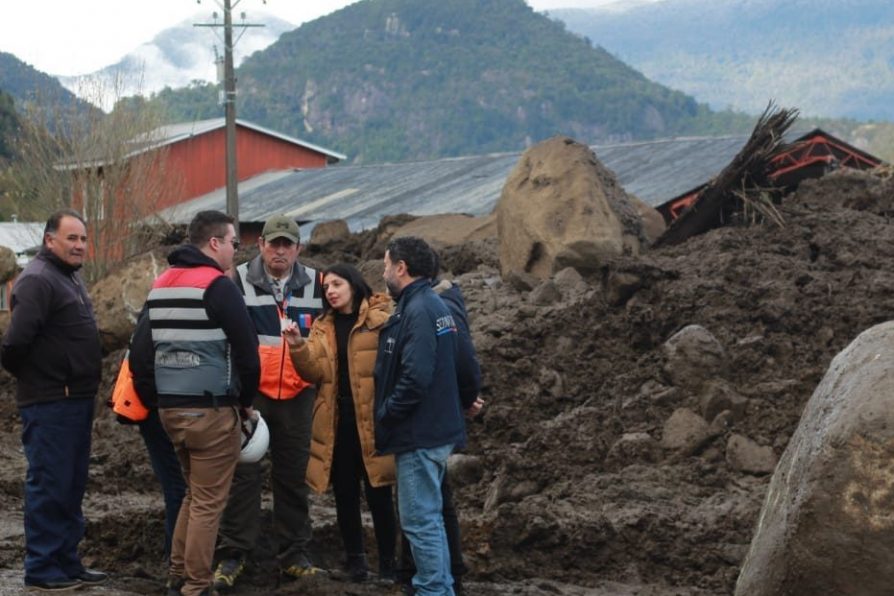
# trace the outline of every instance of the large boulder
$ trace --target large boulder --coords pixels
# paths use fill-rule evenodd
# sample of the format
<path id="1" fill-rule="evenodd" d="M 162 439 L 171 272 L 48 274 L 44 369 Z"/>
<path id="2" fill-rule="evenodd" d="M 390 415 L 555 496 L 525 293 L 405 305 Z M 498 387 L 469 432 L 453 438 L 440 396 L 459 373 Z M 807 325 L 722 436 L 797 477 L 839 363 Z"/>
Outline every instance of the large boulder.
<path id="1" fill-rule="evenodd" d="M 878 596 L 890 594 L 894 585 L 894 567 L 889 563 L 894 549 L 894 354 L 890 348 L 894 340 L 894 322 L 885 323 L 863 332 L 833 360 L 825 376 L 807 404 L 799 424 L 774 472 L 751 546 L 740 573 L 735 592 L 737 596 L 811 596 L 819 594 Z"/>
<path id="2" fill-rule="evenodd" d="M 11 249 L 4 246 L 0 246 L 0 283 L 5 283 L 14 278 L 19 269 L 15 252 Z"/>
<path id="3" fill-rule="evenodd" d="M 168 264 L 163 255 L 150 251 L 132 259 L 94 284 L 90 291 L 103 347 L 108 353 L 126 346 L 133 331 L 138 315 L 144 304 L 155 278 L 167 268 Z"/>
<path id="4" fill-rule="evenodd" d="M 596 270 L 609 258 L 624 254 L 638 254 L 645 241 L 640 218 L 625 192 L 610 171 L 601 164 L 589 148 L 566 137 L 555 137 L 529 148 L 522 156 L 507 180 L 496 208 L 501 271 L 504 279 L 514 272 L 530 273 L 544 280 L 568 265 L 584 272 Z"/>
<path id="5" fill-rule="evenodd" d="M 308 245 L 317 248 L 325 248 L 331 244 L 350 240 L 351 234 L 349 227 L 346 221 L 342 219 L 337 219 L 318 223 L 313 229 L 311 233 Z"/>

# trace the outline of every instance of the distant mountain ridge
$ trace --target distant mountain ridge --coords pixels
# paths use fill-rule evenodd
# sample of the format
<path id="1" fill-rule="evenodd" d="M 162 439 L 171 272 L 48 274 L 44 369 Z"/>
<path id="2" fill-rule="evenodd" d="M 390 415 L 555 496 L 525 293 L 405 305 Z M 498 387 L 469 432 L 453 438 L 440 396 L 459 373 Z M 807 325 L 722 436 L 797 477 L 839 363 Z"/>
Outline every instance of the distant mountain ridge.
<path id="1" fill-rule="evenodd" d="M 735 117 L 714 115 L 689 96 L 658 85 L 604 51 L 565 31 L 562 25 L 534 12 L 523 0 L 363 0 L 284 34 L 276 43 L 246 59 L 238 71 L 238 110 L 239 116 L 348 154 L 356 162 L 405 160 L 519 149 L 554 134 L 567 134 L 585 142 L 612 141 L 712 132 L 729 132 Z M 195 84 L 189 89 L 165 91 L 155 97 L 178 119 L 204 118 L 219 114 L 215 88 Z"/>
<path id="2" fill-rule="evenodd" d="M 125 96 L 141 94 L 148 95 L 168 87 L 186 87 L 194 81 L 216 82 L 215 49 L 222 55 L 222 30 L 194 27 L 195 23 L 214 22 L 203 11 L 161 32 L 150 41 L 140 45 L 117 62 L 92 73 L 83 75 L 58 77 L 65 87 L 80 97 L 93 101 L 97 85 L 101 86 L 104 95 L 102 108 L 109 110 L 113 101 Z M 284 32 L 294 29 L 295 25 L 266 13 L 253 12 L 246 22 L 265 25 L 261 27 L 240 28 L 234 20 L 234 39 L 238 39 L 234 52 L 234 61 L 237 66 L 249 55 L 274 43 Z"/>
<path id="3" fill-rule="evenodd" d="M 716 109 L 730 108 L 758 114 L 772 97 L 783 105 L 799 107 L 804 115 L 894 121 L 894 4 L 887 0 L 703 0 L 666 0 L 623 10 L 605 8 L 550 10 L 549 15 L 564 22 L 569 30 L 586 37 L 656 81 L 693 95 Z"/>
<path id="4" fill-rule="evenodd" d="M 0 51 L 0 90 L 6 93 L 14 99 L 18 113 L 26 112 L 29 107 L 37 109 L 48 116 L 48 124 L 72 114 L 76 114 L 95 109 L 90 103 L 81 100 L 62 86 L 56 78 L 37 70 L 12 54 Z"/>

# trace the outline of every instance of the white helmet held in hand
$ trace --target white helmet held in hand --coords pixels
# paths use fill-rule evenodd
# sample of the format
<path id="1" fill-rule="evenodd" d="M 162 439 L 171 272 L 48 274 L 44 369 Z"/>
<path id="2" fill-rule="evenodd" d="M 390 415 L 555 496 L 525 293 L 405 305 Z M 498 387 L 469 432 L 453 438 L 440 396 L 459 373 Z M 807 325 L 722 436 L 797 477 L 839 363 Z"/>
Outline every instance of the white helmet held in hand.
<path id="1" fill-rule="evenodd" d="M 260 413 L 255 411 L 252 419 L 241 420 L 242 444 L 239 460 L 240 463 L 254 463 L 260 461 L 266 452 L 269 444 L 269 431 L 266 423 Z"/>

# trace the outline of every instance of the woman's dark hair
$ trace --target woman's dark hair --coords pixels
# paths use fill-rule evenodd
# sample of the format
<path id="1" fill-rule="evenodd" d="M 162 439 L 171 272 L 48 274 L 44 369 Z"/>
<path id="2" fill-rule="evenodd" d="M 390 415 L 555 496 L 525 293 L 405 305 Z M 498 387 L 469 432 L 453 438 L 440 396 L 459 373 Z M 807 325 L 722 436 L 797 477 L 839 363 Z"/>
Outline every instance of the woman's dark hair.
<path id="1" fill-rule="evenodd" d="M 353 312 L 358 313 L 363 300 L 372 296 L 372 290 L 366 282 L 359 271 L 352 265 L 345 263 L 339 263 L 326 268 L 322 273 L 321 281 L 330 273 L 342 278 L 346 280 L 352 289 L 353 299 Z M 324 291 L 323 308 L 323 314 L 327 313 L 333 309 L 325 297 Z"/>

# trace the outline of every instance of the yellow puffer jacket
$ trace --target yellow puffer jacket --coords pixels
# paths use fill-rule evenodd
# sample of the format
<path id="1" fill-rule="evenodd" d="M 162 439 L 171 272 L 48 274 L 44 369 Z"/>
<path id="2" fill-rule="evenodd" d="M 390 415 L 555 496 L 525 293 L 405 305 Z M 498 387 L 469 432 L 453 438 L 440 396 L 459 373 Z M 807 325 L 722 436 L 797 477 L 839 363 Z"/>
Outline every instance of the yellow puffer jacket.
<path id="1" fill-rule="evenodd" d="M 315 321 L 307 340 L 299 347 L 289 348 L 292 362 L 302 378 L 317 384 L 318 390 L 314 406 L 310 455 L 306 478 L 308 485 L 320 494 L 329 488 L 338 415 L 336 390 L 337 378 L 337 354 L 334 319 L 331 312 Z M 373 487 L 395 484 L 395 465 L 393 456 L 375 456 L 374 413 L 374 372 L 380 328 L 391 314 L 391 301 L 385 294 L 377 294 L 362 302 L 356 323 L 348 338 L 349 368 L 355 412 L 365 468 Z"/>

